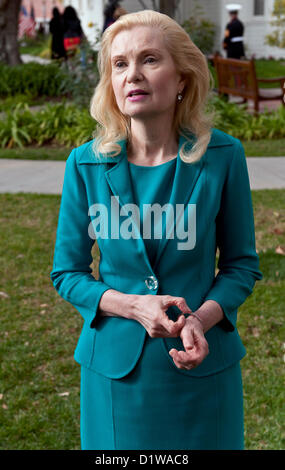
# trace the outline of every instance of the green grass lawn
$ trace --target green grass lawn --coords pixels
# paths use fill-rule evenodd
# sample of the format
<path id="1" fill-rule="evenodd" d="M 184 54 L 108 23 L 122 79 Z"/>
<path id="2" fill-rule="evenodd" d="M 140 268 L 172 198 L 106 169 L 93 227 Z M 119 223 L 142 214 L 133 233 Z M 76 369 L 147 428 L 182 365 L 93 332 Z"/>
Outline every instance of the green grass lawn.
<path id="1" fill-rule="evenodd" d="M 257 78 L 274 78 L 278 77 L 285 76 L 285 59 L 276 60 L 272 60 L 268 61 L 263 59 L 257 59 L 259 60 L 255 60 L 256 68 Z M 276 86 L 276 83 L 275 85 L 272 86 Z M 263 88 L 263 83 L 262 86 Z"/>
<path id="2" fill-rule="evenodd" d="M 0 147 L 0 158 L 18 159 L 39 160 L 66 160 L 71 151 L 71 148 L 62 147 L 50 145 L 51 146 L 46 146 L 34 147 L 30 146 L 22 148 L 2 149 Z"/>
<path id="3" fill-rule="evenodd" d="M 82 320 L 78 312 L 58 295 L 50 280 L 59 206 L 60 196 L 20 194 L 0 194 L 1 214 L 0 276 L 1 280 L 0 296 L 1 314 L 0 344 L 1 364 L 0 387 L 0 449 L 80 449 L 80 396 L 80 366 L 73 360 L 73 353 L 81 330 Z M 245 410 L 245 437 L 246 449 L 274 449 L 279 450 L 284 448 L 284 435 L 281 428 L 284 423 L 284 364 L 285 256 L 275 251 L 280 246 L 284 251 L 285 213 L 285 191 L 281 190 L 252 191 L 255 215 L 257 249 L 260 256 L 260 268 L 265 278 L 256 284 L 254 292 L 239 309 L 239 331 L 247 350 L 247 355 L 242 362 Z M 93 271 L 98 272 L 98 251 L 94 246 L 93 251 L 94 260 Z"/>
<path id="4" fill-rule="evenodd" d="M 30 55 L 41 56 L 45 51 L 50 50 L 51 44 L 51 35 L 49 34 L 45 36 L 39 36 L 35 39 L 31 38 L 26 38 L 21 40 L 20 45 L 20 54 L 26 54 Z"/>
<path id="5" fill-rule="evenodd" d="M 44 160 L 66 160 L 72 148 L 60 147 L 57 145 L 52 145 L 50 146 L 40 146 L 42 147 L 28 146 L 23 148 L 1 149 L 0 147 L 0 158 L 19 159 Z M 273 140 L 263 139 L 262 140 L 252 141 L 242 141 L 245 151 L 246 157 L 255 156 L 263 157 L 274 156 L 285 156 L 285 139 L 277 139 Z"/>
<path id="6" fill-rule="evenodd" d="M 261 139 L 256 141 L 241 141 L 245 150 L 246 157 L 258 156 L 259 157 L 280 156 L 285 156 L 285 139 L 271 139 L 273 140 L 265 139 Z"/>

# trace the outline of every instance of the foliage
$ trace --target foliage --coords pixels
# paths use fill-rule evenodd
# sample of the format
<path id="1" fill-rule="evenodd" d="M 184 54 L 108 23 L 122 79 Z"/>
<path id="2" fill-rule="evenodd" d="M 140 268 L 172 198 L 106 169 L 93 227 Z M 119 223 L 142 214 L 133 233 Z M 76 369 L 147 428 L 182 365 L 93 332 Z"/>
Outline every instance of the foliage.
<path id="1" fill-rule="evenodd" d="M 17 146 L 22 146 L 31 143 L 32 139 L 29 133 L 30 118 L 31 114 L 29 110 L 27 105 L 22 105 L 20 102 L 12 112 L 8 111 L 6 118 L 0 122 L 0 136 L 1 144 L 2 148 L 7 146 L 8 148 L 14 145 Z M 20 111 L 22 107 L 22 112 Z"/>
<path id="2" fill-rule="evenodd" d="M 249 114 L 246 110 L 246 104 L 237 105 L 236 103 L 230 103 L 218 96 L 213 96 L 208 105 L 208 110 L 215 110 L 215 127 L 237 138 L 245 140 L 251 140 L 281 138 L 285 138 L 285 107 L 280 104 L 280 107 L 274 111 L 266 111 L 256 116 Z"/>
<path id="3" fill-rule="evenodd" d="M 67 105 L 63 102 L 55 105 L 48 104 L 39 111 L 34 113 L 30 111 L 28 105 L 19 103 L 14 110 L 6 112 L 6 119 L 0 120 L 0 140 L 2 148 L 22 147 L 29 144 L 36 144 L 39 146 L 45 143 L 57 143 L 61 145 L 79 145 L 91 139 L 96 124 L 89 114 L 88 110 L 81 110 L 75 105 Z"/>
<path id="4" fill-rule="evenodd" d="M 265 43 L 269 45 L 281 48 L 285 48 L 285 0 L 275 0 L 272 15 L 275 17 L 273 21 L 270 22 L 272 26 L 277 28 L 270 34 L 265 37 Z"/>
<path id="5" fill-rule="evenodd" d="M 19 66 L 15 67 L 0 66 L 0 75 L 2 79 L 0 82 L 0 97 L 12 96 L 16 94 L 23 94 L 27 97 L 23 100 L 29 102 L 28 97 L 34 97 L 47 96 L 51 97 L 62 96 L 69 97 L 79 107 L 85 108 L 88 107 L 96 85 L 98 81 L 97 54 L 97 45 L 100 38 L 99 30 L 94 33 L 97 34 L 94 44 L 90 44 L 86 39 L 82 44 L 68 60 L 53 60 L 51 64 L 45 65 L 34 63 L 23 64 Z M 41 55 L 46 54 L 46 42 L 36 43 L 31 41 L 26 47 L 38 47 L 38 53 L 41 49 Z"/>
<path id="6" fill-rule="evenodd" d="M 44 65 L 32 62 L 31 63 L 14 66 L 0 65 L 0 97 L 12 96 L 21 93 L 30 96 L 57 96 L 62 95 L 61 84 L 64 79 L 64 71 L 59 68 L 58 64 L 52 64 Z"/>
<path id="7" fill-rule="evenodd" d="M 95 88 L 98 82 L 99 77 L 97 65 L 97 57 L 98 53 L 96 49 L 96 41 L 92 46 L 88 41 L 84 41 L 74 56 L 69 58 L 67 62 L 62 62 L 60 67 L 63 72 L 64 77 L 61 83 L 61 92 L 70 96 L 76 105 L 82 108 L 88 107 Z M 99 36 L 97 36 L 97 42 L 99 39 Z"/>
<path id="8" fill-rule="evenodd" d="M 87 107 L 81 108 L 75 104 L 69 104 L 64 101 L 57 104 L 47 104 L 37 111 L 32 112 L 27 104 L 20 103 L 13 109 L 6 111 L 4 119 L 0 119 L 0 140 L 2 148 L 22 147 L 28 145 L 35 145 L 39 146 L 53 143 L 54 144 L 71 146 L 80 145 L 91 139 L 97 123 L 91 117 Z M 207 106 L 207 110 L 215 112 L 214 126 L 235 137 L 243 140 L 276 139 L 285 138 L 285 107 L 281 107 L 273 112 L 265 112 L 256 117 L 247 112 L 244 105 L 238 105 L 234 103 L 230 103 L 219 97 L 213 95 Z"/>
<path id="9" fill-rule="evenodd" d="M 0 99 L 0 112 L 7 111 L 14 109 L 18 106 L 19 103 L 30 105 L 32 105 L 34 101 L 32 96 L 30 96 L 26 94 L 19 94 L 12 96 L 8 96 L 8 97 L 4 99 Z"/>
<path id="10" fill-rule="evenodd" d="M 203 9 L 199 4 L 195 3 L 194 8 L 193 14 L 182 24 L 182 26 L 188 34 L 194 43 L 204 54 L 208 54 L 212 51 L 214 44 L 215 28 L 215 24 L 202 16 L 204 14 Z"/>

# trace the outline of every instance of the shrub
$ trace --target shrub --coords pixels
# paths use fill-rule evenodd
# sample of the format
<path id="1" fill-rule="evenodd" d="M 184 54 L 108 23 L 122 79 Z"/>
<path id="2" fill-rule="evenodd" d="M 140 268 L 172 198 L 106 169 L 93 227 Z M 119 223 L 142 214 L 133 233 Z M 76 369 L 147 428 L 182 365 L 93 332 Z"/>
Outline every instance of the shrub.
<path id="1" fill-rule="evenodd" d="M 64 77 L 61 84 L 61 89 L 62 93 L 69 96 L 76 105 L 82 108 L 89 108 L 90 101 L 98 82 L 99 76 L 97 65 L 97 51 L 93 49 L 88 41 L 84 41 L 78 53 L 73 57 L 69 59 L 67 63 L 62 62 L 61 68 L 64 72 Z"/>
<path id="2" fill-rule="evenodd" d="M 12 96 L 19 93 L 34 97 L 41 96 L 58 96 L 62 94 L 61 85 L 66 73 L 56 64 L 52 64 L 44 65 L 31 62 L 32 63 L 23 64 L 16 66 L 12 66 L 0 65 L 0 96 L 3 97 Z"/>
<path id="3" fill-rule="evenodd" d="M 45 105 L 40 111 L 32 112 L 27 104 L 19 103 L 15 108 L 6 112 L 0 122 L 0 140 L 2 148 L 21 147 L 32 144 L 40 145 L 52 143 L 69 146 L 77 146 L 92 139 L 92 134 L 96 127 L 96 123 L 90 115 L 87 107 L 82 109 L 75 104 L 69 104 L 63 103 Z M 211 111 L 214 107 L 215 113 L 214 127 L 219 129 L 237 138 L 245 140 L 274 139 L 285 137 L 285 107 L 281 107 L 276 111 L 263 113 L 258 116 L 250 115 L 245 109 L 245 105 L 238 105 L 230 103 L 214 95 L 207 106 Z"/>
<path id="4" fill-rule="evenodd" d="M 205 54 L 209 54 L 213 50 L 215 33 L 215 24 L 209 20 L 202 17 L 203 13 L 203 9 L 199 4 L 195 3 L 193 13 L 182 25 L 182 26 L 188 34 L 196 46 Z"/>
<path id="5" fill-rule="evenodd" d="M 91 117 L 87 109 L 81 110 L 75 105 L 67 105 L 64 103 L 53 105 L 47 105 L 40 111 L 32 113 L 26 104 L 19 103 L 15 109 L 6 113 L 6 118 L 0 121 L 0 140 L 2 148 L 22 147 L 29 144 L 36 144 L 39 146 L 43 144 L 53 143 L 70 146 L 74 145 L 77 146 L 91 139 L 96 123 Z"/>
<path id="6" fill-rule="evenodd" d="M 214 95 L 209 103 L 210 110 L 214 108 L 216 116 L 215 121 L 215 127 L 223 131 L 240 139 L 247 140 L 270 139 L 275 138 L 275 139 L 285 137 L 285 106 L 280 106 L 276 111 L 267 111 L 256 116 L 249 114 L 246 110 L 246 104 L 238 105 L 234 103 L 230 103 L 223 99 Z"/>

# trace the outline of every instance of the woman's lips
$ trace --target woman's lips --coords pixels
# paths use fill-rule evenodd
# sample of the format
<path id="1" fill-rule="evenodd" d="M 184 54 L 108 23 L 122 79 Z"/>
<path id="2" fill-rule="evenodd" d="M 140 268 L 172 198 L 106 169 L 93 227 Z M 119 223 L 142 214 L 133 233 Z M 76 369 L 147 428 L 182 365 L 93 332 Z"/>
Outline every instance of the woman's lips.
<path id="1" fill-rule="evenodd" d="M 129 101 L 134 102 L 141 101 L 145 99 L 148 95 L 149 94 L 143 93 L 141 94 L 137 94 L 131 95 L 127 97 Z"/>

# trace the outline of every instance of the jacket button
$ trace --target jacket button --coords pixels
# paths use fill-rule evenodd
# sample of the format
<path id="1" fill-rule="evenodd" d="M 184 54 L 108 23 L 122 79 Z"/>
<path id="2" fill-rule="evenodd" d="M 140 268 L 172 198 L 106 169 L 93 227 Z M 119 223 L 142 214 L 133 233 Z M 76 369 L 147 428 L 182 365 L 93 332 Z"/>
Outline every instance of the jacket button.
<path id="1" fill-rule="evenodd" d="M 157 289 L 158 285 L 158 283 L 157 279 L 153 276 L 149 276 L 145 279 L 145 283 L 149 290 L 153 290 Z"/>

